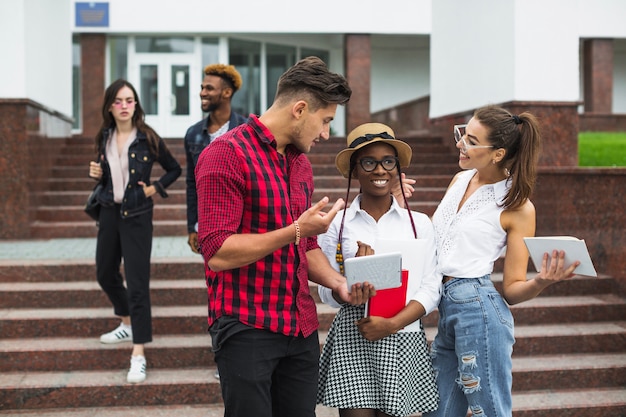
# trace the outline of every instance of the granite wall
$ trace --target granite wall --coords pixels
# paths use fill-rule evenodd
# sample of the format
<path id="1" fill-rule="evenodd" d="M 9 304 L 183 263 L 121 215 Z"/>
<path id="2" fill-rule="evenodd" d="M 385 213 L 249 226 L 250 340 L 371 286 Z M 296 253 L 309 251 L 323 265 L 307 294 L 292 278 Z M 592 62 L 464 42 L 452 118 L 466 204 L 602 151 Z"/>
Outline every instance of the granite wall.
<path id="1" fill-rule="evenodd" d="M 532 201 L 536 207 L 537 217 L 536 236 L 571 235 L 585 240 L 597 271 L 620 279 L 622 286 L 622 293 L 626 293 L 626 218 L 624 214 L 624 197 L 626 193 L 626 168 L 573 168 L 541 167 Z"/>
<path id="2" fill-rule="evenodd" d="M 64 140 L 70 136 L 72 120 L 28 99 L 0 99 L 0 113 L 3 117 L 3 121 L 0 125 L 0 239 L 26 239 L 30 237 L 30 225 L 34 220 L 35 208 L 42 203 L 43 194 L 47 188 L 47 181 L 58 154 L 55 149 L 62 145 Z"/>

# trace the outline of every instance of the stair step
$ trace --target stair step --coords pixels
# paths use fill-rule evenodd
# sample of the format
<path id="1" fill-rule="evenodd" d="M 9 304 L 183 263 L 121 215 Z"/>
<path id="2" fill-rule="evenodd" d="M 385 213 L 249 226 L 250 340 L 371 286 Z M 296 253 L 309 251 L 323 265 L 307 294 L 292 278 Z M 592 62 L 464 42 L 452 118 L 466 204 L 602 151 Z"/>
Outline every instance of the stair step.
<path id="1" fill-rule="evenodd" d="M 25 242 L 13 242 L 8 244 L 18 247 L 15 256 L 17 260 L 0 260 L 0 282 L 60 282 L 95 281 L 95 238 L 92 239 L 55 239 L 31 242 L 33 253 L 18 255 L 20 243 Z M 161 240 L 156 237 L 153 241 L 153 257 L 151 261 L 151 283 L 162 280 L 191 279 L 196 276 L 204 284 L 204 264 L 200 255 L 193 254 L 186 244 L 186 236 Z M 168 253 L 174 257 L 154 257 L 155 252 Z M 38 259 L 44 257 L 43 253 L 50 258 Z M 31 254 L 32 258 L 24 259 Z"/>
<path id="2" fill-rule="evenodd" d="M 0 304 L 5 308 L 44 308 L 48 309 L 60 307 L 67 308 L 109 307 L 111 304 L 97 282 L 94 275 L 90 281 L 50 282 L 20 282 L 0 283 Z M 198 274 L 194 279 L 158 280 L 151 279 L 150 288 L 150 298 L 153 306 L 196 305 L 205 305 L 207 301 L 206 285 L 202 275 Z M 313 298 L 319 301 L 317 286 L 311 282 L 310 290 Z"/>
<path id="3" fill-rule="evenodd" d="M 97 228 L 94 221 L 90 221 L 85 214 L 86 221 L 46 222 L 34 221 L 31 225 L 31 238 L 38 239 L 89 237 L 96 237 L 97 233 Z M 153 228 L 153 236 L 182 236 L 187 234 L 187 225 L 186 220 L 153 220 Z"/>
<path id="4" fill-rule="evenodd" d="M 224 417 L 224 408 L 221 402 L 214 404 L 196 404 L 164 405 L 148 406 L 140 405 L 139 409 L 131 406 L 125 407 L 86 407 L 66 409 L 10 410 L 6 411 L 0 410 L 0 416 L 7 415 L 18 417 L 143 417 L 147 416 L 166 417 Z M 316 408 L 316 417 L 338 417 L 338 409 L 318 405 Z"/>
<path id="5" fill-rule="evenodd" d="M 626 388 L 621 388 L 561 390 L 532 391 L 513 394 L 513 417 L 543 417 L 547 416 L 570 417 L 622 417 L 626 415 Z"/>
<path id="6" fill-rule="evenodd" d="M 41 206 L 80 206 L 80 207 L 84 206 L 86 200 L 94 184 L 92 182 L 90 187 L 83 190 L 49 190 L 42 192 L 34 193 L 36 198 L 41 201 Z M 169 204 L 186 204 L 186 193 L 185 188 L 178 188 L 167 189 L 168 198 L 164 199 L 160 197 L 153 197 L 156 206 Z"/>
<path id="7" fill-rule="evenodd" d="M 41 206 L 37 208 L 36 215 L 37 221 L 43 223 L 82 221 L 91 221 L 84 211 L 84 203 L 83 205 L 65 206 Z M 164 204 L 159 202 L 154 206 L 153 215 L 153 219 L 157 221 L 177 220 L 186 222 L 187 215 L 186 204 Z"/>
<path id="8" fill-rule="evenodd" d="M 613 354 L 599 353 L 547 355 L 518 357 L 513 357 L 513 392 L 556 388 L 567 389 L 617 387 L 626 387 L 626 351 Z"/>
<path id="9" fill-rule="evenodd" d="M 22 409 L 25 415 L 52 408 L 108 407 L 113 403 L 117 406 L 141 406 L 144 413 L 146 406 L 160 406 L 167 403 L 170 408 L 174 404 L 217 405 L 221 403 L 220 384 L 212 375 L 213 369 L 186 368 L 182 373 L 180 369 L 161 369 L 149 367 L 147 380 L 139 385 L 125 384 L 126 368 L 118 370 L 59 372 L 31 372 L 26 376 L 20 373 L 5 373 L 0 384 L 0 403 L 5 411 L 10 410 Z M 541 412 L 560 416 L 622 416 L 626 402 L 626 388 L 619 387 L 608 388 L 517 391 L 513 395 L 513 417 L 529 417 L 542 416 Z M 45 415 L 37 412 L 38 416 Z"/>
<path id="10" fill-rule="evenodd" d="M 114 404 L 118 406 L 156 405 L 167 404 L 208 404 L 221 402 L 220 384 L 213 376 L 213 370 L 209 368 L 197 369 L 187 367 L 183 373 L 180 369 L 148 369 L 148 377 L 144 383 L 134 385 L 125 383 L 128 365 L 124 365 L 112 370 L 64 372 L 53 372 L 5 373 L 0 381 L 0 403 L 4 409 L 72 408 L 79 407 L 105 407 Z"/>
<path id="11" fill-rule="evenodd" d="M 0 372 L 19 372 L 26 369 L 30 372 L 48 372 L 123 369 L 127 364 L 132 346 L 131 342 L 108 345 L 100 343 L 99 337 L 78 337 L 74 336 L 53 338 L 53 337 L 10 339 L 0 339 L 0 352 L 5 360 L 0 363 Z M 211 339 L 208 333 L 203 333 L 178 335 L 172 334 L 155 336 L 153 340 L 146 348 L 149 369 L 166 368 L 208 368 L 215 367 L 214 356 L 211 350 Z"/>
<path id="12" fill-rule="evenodd" d="M 0 304 L 5 308 L 52 308 L 61 307 L 65 308 L 100 307 L 110 307 L 110 302 L 96 281 L 94 275 L 91 281 L 80 281 L 61 283 L 0 283 Z M 166 306 L 186 304 L 201 305 L 206 304 L 206 284 L 201 274 L 194 279 L 180 280 L 151 280 L 150 287 L 150 294 L 152 305 L 157 306 Z"/>

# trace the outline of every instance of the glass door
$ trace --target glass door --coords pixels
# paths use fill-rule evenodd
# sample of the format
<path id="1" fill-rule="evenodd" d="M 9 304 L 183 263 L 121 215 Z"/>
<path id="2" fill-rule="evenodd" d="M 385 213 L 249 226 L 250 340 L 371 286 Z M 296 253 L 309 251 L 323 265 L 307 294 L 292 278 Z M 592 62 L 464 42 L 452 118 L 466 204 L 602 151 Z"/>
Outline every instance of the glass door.
<path id="1" fill-rule="evenodd" d="M 202 114 L 198 94 L 199 88 L 192 82 L 198 79 L 192 75 L 198 73 L 195 62 L 195 55 L 152 54 L 135 54 L 133 74 L 136 78 L 133 83 L 137 88 L 141 103 L 146 115 L 146 122 L 155 129 L 160 136 L 168 138 L 182 138 L 188 127 L 202 118 Z"/>

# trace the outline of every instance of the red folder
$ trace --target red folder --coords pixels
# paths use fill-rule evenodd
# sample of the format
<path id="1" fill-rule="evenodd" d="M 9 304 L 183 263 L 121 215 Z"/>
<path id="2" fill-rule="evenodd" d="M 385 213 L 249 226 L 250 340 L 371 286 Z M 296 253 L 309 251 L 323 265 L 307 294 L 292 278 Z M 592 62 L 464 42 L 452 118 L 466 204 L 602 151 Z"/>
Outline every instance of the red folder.
<path id="1" fill-rule="evenodd" d="M 406 305 L 406 299 L 408 280 L 408 270 L 403 269 L 401 276 L 402 283 L 400 287 L 381 290 L 376 290 L 376 295 L 368 300 L 367 316 L 380 316 L 386 318 L 391 318 L 400 312 Z"/>

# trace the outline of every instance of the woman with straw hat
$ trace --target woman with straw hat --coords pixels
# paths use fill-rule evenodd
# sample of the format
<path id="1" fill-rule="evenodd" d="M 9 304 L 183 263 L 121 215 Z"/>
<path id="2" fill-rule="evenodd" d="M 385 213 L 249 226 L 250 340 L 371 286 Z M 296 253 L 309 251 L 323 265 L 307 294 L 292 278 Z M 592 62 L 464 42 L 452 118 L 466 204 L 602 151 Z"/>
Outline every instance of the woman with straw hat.
<path id="1" fill-rule="evenodd" d="M 436 308 L 440 298 L 441 276 L 436 274 L 436 258 L 433 227 L 427 215 L 409 210 L 406 200 L 401 170 L 409 165 L 413 151 L 408 144 L 395 138 L 393 130 L 384 124 L 366 123 L 355 128 L 347 137 L 347 147 L 336 156 L 336 167 L 348 181 L 346 201 L 348 201 L 351 179 L 358 179 L 362 190 L 348 208 L 338 213 L 326 233 L 318 237 L 319 244 L 333 266 L 343 273 L 343 261 L 351 257 L 371 255 L 378 247 L 382 247 L 384 238 L 391 239 L 408 247 L 411 241 L 420 240 L 425 250 L 419 257 L 424 260 L 420 268 L 409 270 L 409 281 L 405 307 L 394 316 L 387 318 L 372 316 L 365 317 L 365 306 L 345 305 L 329 288 L 319 287 L 320 298 L 327 304 L 340 308 L 332 324 L 320 358 L 320 377 L 318 391 L 318 402 L 330 407 L 337 407 L 341 417 L 390 416 L 401 416 L 435 410 L 439 401 L 424 331 L 419 319 Z M 397 193 L 406 208 L 402 208 L 394 196 L 393 185 L 400 183 Z M 403 255 L 403 269 L 407 260 Z"/>

